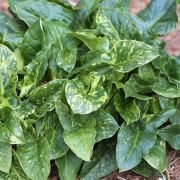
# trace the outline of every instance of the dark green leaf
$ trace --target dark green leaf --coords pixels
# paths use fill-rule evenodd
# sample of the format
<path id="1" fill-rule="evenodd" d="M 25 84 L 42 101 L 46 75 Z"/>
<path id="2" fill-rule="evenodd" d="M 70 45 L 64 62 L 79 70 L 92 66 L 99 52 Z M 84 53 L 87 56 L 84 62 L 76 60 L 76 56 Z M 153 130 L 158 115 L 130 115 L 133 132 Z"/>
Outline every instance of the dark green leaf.
<path id="1" fill-rule="evenodd" d="M 52 111 L 55 107 L 55 103 L 58 99 L 60 95 L 61 91 L 61 88 L 62 80 L 57 80 L 59 79 L 51 81 L 50 82 L 44 85 L 37 88 L 33 91 L 32 92 L 28 97 L 29 98 L 29 102 L 35 106 L 36 106 L 36 108 L 35 110 L 38 116 L 42 117 L 47 113 L 45 112 Z"/>
<path id="2" fill-rule="evenodd" d="M 114 104 L 116 109 L 122 118 L 126 121 L 127 125 L 128 125 L 139 120 L 140 118 L 140 111 L 137 105 L 136 106 L 136 102 L 135 100 L 131 100 L 125 99 L 124 94 L 122 91 L 120 93 L 115 95 L 114 100 Z"/>
<path id="3" fill-rule="evenodd" d="M 162 96 L 170 98 L 176 98 L 180 97 L 180 87 L 178 87 L 174 84 L 170 83 L 169 81 L 162 77 L 158 77 L 153 84 L 152 87 L 151 87 L 154 92 Z"/>
<path id="4" fill-rule="evenodd" d="M 127 80 L 123 88 L 125 93 L 125 97 L 127 98 L 128 97 L 132 97 L 136 98 L 140 100 L 148 100 L 152 98 L 151 96 L 145 95 L 150 92 L 151 92 L 151 89 L 147 86 L 143 84 L 141 84 L 138 82 L 136 77 L 135 76 L 131 76 L 128 81 Z"/>
<path id="5" fill-rule="evenodd" d="M 19 115 L 11 109 L 7 107 L 6 107 L 0 110 L 0 141 L 2 142 L 6 142 L 12 144 L 22 144 L 24 141 L 24 137 L 21 125 L 20 124 L 21 119 L 17 116 Z"/>
<path id="6" fill-rule="evenodd" d="M 82 160 L 77 157 L 77 156 L 70 151 L 66 154 L 66 155 L 61 158 L 60 158 L 56 160 L 56 164 L 58 168 L 59 176 L 61 179 L 62 180 L 76 180 L 77 176 L 77 174 L 81 166 L 82 162 Z"/>
<path id="7" fill-rule="evenodd" d="M 180 140 L 179 142 L 180 136 L 180 125 L 178 124 L 172 124 L 174 125 L 170 125 L 163 128 L 159 130 L 158 129 L 158 134 L 161 138 L 169 143 L 174 149 L 179 150 L 180 150 Z"/>
<path id="8" fill-rule="evenodd" d="M 13 18 L 1 13 L 0 14 L 0 27 L 1 25 L 0 34 L 0 43 L 4 44 L 13 49 L 20 45 L 23 39 L 24 31 L 22 26 L 14 19 Z"/>
<path id="9" fill-rule="evenodd" d="M 56 159 L 61 157 L 65 155 L 69 149 L 67 145 L 65 143 L 63 137 L 63 129 L 58 119 L 57 115 L 53 112 L 49 112 L 46 116 L 39 120 L 36 124 L 36 129 L 38 134 L 43 133 L 46 138 L 48 142 L 50 149 L 50 158 L 52 159 Z"/>
<path id="10" fill-rule="evenodd" d="M 165 110 L 155 116 L 148 122 L 147 126 L 150 128 L 156 129 L 157 128 L 164 124 L 171 116 L 172 118 L 172 115 L 174 115 L 176 111 L 176 109 L 168 109 L 170 110 Z"/>
<path id="11" fill-rule="evenodd" d="M 18 17 L 24 21 L 25 21 L 28 26 L 30 26 L 36 21 L 40 18 L 45 19 L 43 20 L 58 21 L 65 22 L 66 24 L 71 25 L 73 21 L 74 23 L 75 17 L 76 15 L 71 11 L 57 4 L 42 0 L 37 1 L 35 0 L 25 0 L 27 1 L 20 2 L 16 5 L 15 6 Z"/>
<path id="12" fill-rule="evenodd" d="M 34 57 L 36 56 L 37 52 L 41 50 L 43 46 L 44 35 L 44 31 L 42 26 L 42 22 L 41 20 L 37 20 L 26 32 L 24 35 L 24 38 L 22 42 L 21 49 L 22 54 L 25 60 L 25 65 L 29 64 Z"/>
<path id="13" fill-rule="evenodd" d="M 136 166 L 141 162 L 143 155 L 143 149 L 140 145 L 140 141 L 141 135 L 139 131 L 136 132 L 136 131 L 131 128 L 133 127 L 129 127 L 124 124 L 123 124 L 120 129 L 118 136 L 116 150 L 116 157 L 118 165 L 120 171 L 126 171 Z"/>
<path id="14" fill-rule="evenodd" d="M 115 148 L 114 146 L 110 144 L 105 144 L 103 143 L 98 146 L 98 147 L 94 152 L 90 162 L 85 162 L 83 166 L 81 171 L 81 175 L 80 175 L 82 180 L 88 180 L 92 179 L 94 180 L 98 180 L 102 177 L 107 175 L 114 171 L 118 168 L 117 165 L 115 154 Z"/>
<path id="15" fill-rule="evenodd" d="M 21 165 L 27 176 L 33 180 L 42 180 L 47 179 L 50 172 L 50 153 L 49 146 L 47 140 L 43 137 L 39 137 L 37 140 L 31 141 L 17 147 L 16 153 Z"/>
<path id="16" fill-rule="evenodd" d="M 9 173 L 5 173 L 1 171 L 0 172 L 0 179 L 5 180 L 30 180 L 30 177 L 29 179 L 23 170 L 14 152 L 13 157 L 12 163 Z M 4 160 L 3 164 L 5 162 Z"/>
<path id="17" fill-rule="evenodd" d="M 133 169 L 134 172 L 143 176 L 147 177 L 147 178 L 151 177 L 154 173 L 154 170 L 144 159 L 139 165 L 134 168 Z"/>
<path id="18" fill-rule="evenodd" d="M 2 171 L 6 173 L 10 173 L 9 172 L 11 166 L 12 158 L 12 152 L 11 145 L 6 143 L 0 142 L 0 157 L 1 155 L 0 162 L 0 171 Z"/>
<path id="19" fill-rule="evenodd" d="M 124 123 L 121 127 L 118 136 L 116 150 L 116 157 L 118 165 L 120 171 L 126 171 L 133 168 L 138 165 L 141 161 L 143 156 L 148 153 L 150 149 L 154 146 L 156 139 L 156 135 L 154 131 L 147 128 L 146 127 L 143 131 L 138 129 L 139 128 L 132 125 L 128 126 Z"/>
<path id="20" fill-rule="evenodd" d="M 163 140 L 157 139 L 156 144 L 154 146 L 147 155 L 144 156 L 145 160 L 154 168 L 161 172 L 165 171 L 167 166 L 166 152 L 166 148 L 165 143 Z"/>
<path id="21" fill-rule="evenodd" d="M 113 136 L 117 131 L 119 127 L 116 121 L 113 117 L 114 116 L 112 116 L 106 112 L 102 110 L 100 110 L 98 111 L 93 114 L 95 119 L 96 119 L 96 124 L 97 122 L 96 129 L 97 134 L 96 137 L 96 141 L 101 141 L 101 140 L 109 138 Z"/>
<path id="22" fill-rule="evenodd" d="M 22 97 L 28 94 L 28 92 L 34 89 L 42 78 L 46 71 L 48 66 L 48 58 L 49 58 L 48 54 L 49 48 L 43 51 L 40 51 L 37 55 L 32 61 L 26 68 L 26 72 L 24 76 L 24 82 L 22 87 L 20 96 Z"/>
<path id="23" fill-rule="evenodd" d="M 141 11 L 139 14 L 139 15 L 144 21 L 148 23 L 151 28 L 157 33 L 161 35 L 167 34 L 168 33 L 177 26 L 176 25 L 176 24 L 178 20 L 177 18 L 176 11 L 176 1 L 174 0 L 165 0 L 161 1 L 157 0 L 152 0 L 145 10 Z"/>

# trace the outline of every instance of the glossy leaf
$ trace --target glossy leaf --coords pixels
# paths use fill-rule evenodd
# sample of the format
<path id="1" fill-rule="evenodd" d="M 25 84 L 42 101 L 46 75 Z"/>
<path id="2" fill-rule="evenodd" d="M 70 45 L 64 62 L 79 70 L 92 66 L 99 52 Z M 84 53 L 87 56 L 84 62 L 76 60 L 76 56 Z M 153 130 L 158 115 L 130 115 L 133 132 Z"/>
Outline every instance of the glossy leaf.
<path id="1" fill-rule="evenodd" d="M 115 147 L 110 144 L 106 143 L 108 144 L 101 143 L 98 147 L 94 152 L 90 162 L 85 162 L 82 168 L 80 176 L 82 180 L 87 180 L 92 179 L 97 180 L 104 176 L 105 176 L 116 170 L 118 168 L 117 166 L 115 154 Z"/>
<path id="2" fill-rule="evenodd" d="M 116 149 L 116 157 L 118 165 L 120 171 L 126 171 L 133 168 L 138 165 L 141 161 L 144 155 L 148 153 L 150 149 L 154 146 L 156 139 L 156 135 L 154 131 L 147 128 L 146 128 L 142 131 L 137 129 L 139 128 L 132 125 L 128 126 L 124 123 L 121 127 L 118 134 Z"/>
<path id="3" fill-rule="evenodd" d="M 176 8 L 176 1 L 174 0 L 165 0 L 161 1 L 157 0 L 154 0 L 150 2 L 150 3 L 147 7 L 147 8 L 140 12 L 139 15 L 144 21 L 148 23 L 151 28 L 157 33 L 161 35 L 167 34 L 168 33 L 172 31 L 176 26 L 177 21 Z"/>
<path id="4" fill-rule="evenodd" d="M 60 22 L 56 22 L 46 21 L 41 24 L 43 24 L 43 28 L 45 32 L 45 39 L 44 46 L 48 47 L 49 44 L 52 44 L 51 49 L 52 47 L 51 56 L 51 62 L 52 60 L 54 64 L 57 64 L 57 66 L 67 72 L 71 72 L 75 66 L 77 57 L 77 44 L 76 40 L 72 37 L 70 35 L 71 31 L 67 24 Z M 51 64 L 51 69 L 54 70 L 52 66 L 52 61 Z"/>
<path id="5" fill-rule="evenodd" d="M 42 78 L 46 71 L 48 66 L 48 50 L 50 49 L 45 49 L 47 50 L 41 51 L 39 52 L 35 58 L 36 59 L 33 59 L 31 63 L 27 66 L 25 75 L 24 76 L 24 82 L 22 87 L 20 96 L 22 97 L 28 94 L 28 92 L 34 89 Z"/>
<path id="6" fill-rule="evenodd" d="M 99 109 L 105 102 L 107 98 L 107 95 L 104 89 L 101 85 L 101 78 L 96 76 L 97 77 L 93 77 L 89 78 L 87 77 L 83 77 L 82 76 L 83 80 L 82 82 L 81 79 L 74 79 L 70 81 L 67 82 L 65 90 L 65 93 L 67 101 L 71 108 L 74 114 L 88 114 Z M 87 78 L 87 82 L 86 81 Z"/>
<path id="7" fill-rule="evenodd" d="M 0 13 L 0 27 L 1 25 L 0 34 L 0 43 L 4 44 L 13 49 L 20 45 L 23 39 L 24 29 L 25 28 L 21 26 L 21 24 L 11 17 L 8 16 L 4 14 Z"/>
<path id="8" fill-rule="evenodd" d="M 175 114 L 176 110 L 177 109 L 168 109 L 170 110 L 165 110 L 155 116 L 148 122 L 147 126 L 150 128 L 156 129 L 157 128 L 164 124 L 167 120 Z"/>
<path id="9" fill-rule="evenodd" d="M 64 104 L 64 103 L 59 100 L 57 101 L 56 102 L 55 108 L 56 106 L 56 112 L 58 116 L 62 126 L 64 129 L 64 130 L 68 130 L 71 129 L 71 128 L 73 124 L 73 118 L 69 110 L 68 106 Z"/>
<path id="10" fill-rule="evenodd" d="M 136 106 L 136 101 L 134 100 L 129 100 L 125 99 L 124 94 L 122 91 L 118 94 L 116 94 L 114 102 L 115 107 L 118 112 L 122 118 L 126 121 L 127 125 L 128 125 L 139 120 L 140 118 L 140 111 L 137 105 Z"/>
<path id="11" fill-rule="evenodd" d="M 9 172 L 11 166 L 12 158 L 12 152 L 11 145 L 7 143 L 0 142 L 0 158 L 1 156 L 0 161 L 0 171 L 2 171 L 6 173 L 10 173 Z"/>
<path id="12" fill-rule="evenodd" d="M 110 6 L 111 7 L 108 7 L 100 8 L 97 14 L 97 24 L 100 29 L 100 32 L 106 36 L 111 38 L 113 42 L 117 42 L 115 41 L 119 39 L 120 36 L 120 39 L 130 39 L 143 41 L 141 40 L 147 40 L 151 38 L 153 39 L 154 35 L 151 30 L 145 22 L 141 19 L 123 10 L 127 10 L 124 7 L 123 9 L 115 7 L 114 8 Z M 128 1 L 129 0 L 125 1 L 118 1 L 118 3 L 127 3 Z M 119 36 L 116 36 L 118 32 Z M 115 39 L 112 38 L 117 38 Z"/>
<path id="13" fill-rule="evenodd" d="M 18 79 L 17 74 L 17 62 L 14 55 L 6 46 L 2 45 L 0 45 L 0 100 L 2 97 L 7 98 L 10 96 L 16 96 L 16 88 Z"/>
<path id="14" fill-rule="evenodd" d="M 21 120 L 16 113 L 11 109 L 7 107 L 6 107 L 0 110 L 0 118 L 1 122 L 0 123 L 0 141 L 2 142 L 6 142 L 12 144 L 22 144 L 24 141 L 24 137 L 22 128 L 20 122 Z"/>
<path id="15" fill-rule="evenodd" d="M 151 90 L 148 86 L 144 85 L 146 84 L 141 84 L 138 82 L 136 77 L 135 76 L 131 76 L 128 81 L 127 80 L 123 88 L 125 93 L 125 97 L 127 98 L 128 97 L 132 97 L 136 98 L 140 100 L 148 100 L 152 98 L 153 97 L 148 96 L 147 94 L 152 91 Z"/>
<path id="16" fill-rule="evenodd" d="M 94 117 L 96 120 L 97 125 L 96 126 L 96 130 L 97 134 L 96 137 L 96 141 L 100 141 L 104 139 L 106 139 L 112 137 L 117 131 L 119 127 L 116 121 L 113 117 L 114 116 L 112 116 L 106 112 L 102 110 L 100 110 L 94 113 Z"/>
<path id="17" fill-rule="evenodd" d="M 159 130 L 158 131 L 158 135 L 164 140 L 168 142 L 171 146 L 172 147 L 177 150 L 180 150 L 180 144 L 179 140 L 180 136 L 180 125 L 176 124 L 172 124 L 174 125 L 170 125 L 163 128 Z"/>
<path id="18" fill-rule="evenodd" d="M 28 26 L 30 26 L 36 21 L 40 18 L 53 21 L 61 21 L 66 23 L 67 24 L 72 25 L 70 24 L 74 21 L 75 15 L 73 12 L 57 4 L 46 1 L 40 0 L 41 1 L 29 0 L 25 0 L 27 1 L 20 2 L 16 5 L 15 6 L 18 17 L 24 21 L 25 21 Z"/>
<path id="19" fill-rule="evenodd" d="M 73 154 L 70 150 L 66 155 L 61 158 L 60 158 L 56 160 L 56 164 L 58 168 L 59 175 L 61 179 L 62 180 L 76 180 L 77 176 L 77 174 L 81 166 L 82 162 L 81 158 L 80 160 L 75 154 Z"/>
<path id="20" fill-rule="evenodd" d="M 71 33 L 72 36 L 82 41 L 90 50 L 95 51 L 105 52 L 109 50 L 109 42 L 107 38 L 103 37 L 98 37 L 92 33 L 87 31 L 86 33 L 86 31 L 82 32 L 81 31 L 77 32 Z"/>
<path id="21" fill-rule="evenodd" d="M 57 80 L 50 81 L 50 82 L 44 85 L 37 88 L 33 91 L 32 92 L 28 97 L 29 97 L 29 102 L 35 106 L 36 106 L 35 112 L 36 112 L 38 116 L 42 117 L 47 113 L 45 112 L 52 111 L 55 107 L 55 103 L 58 99 L 61 92 L 61 85 L 62 81 L 57 79 Z"/>
<path id="22" fill-rule="evenodd" d="M 167 166 L 166 151 L 166 149 L 165 142 L 162 140 L 157 139 L 156 144 L 154 146 L 147 155 L 144 156 L 145 160 L 154 168 L 161 172 L 165 171 Z"/>
<path id="23" fill-rule="evenodd" d="M 154 172 L 154 170 L 144 159 L 139 165 L 134 168 L 133 169 L 133 170 L 135 173 L 148 178 L 153 176 Z"/>
<path id="24" fill-rule="evenodd" d="M 27 176 L 33 180 L 42 180 L 47 179 L 48 176 L 50 172 L 50 153 L 49 146 L 47 140 L 43 137 L 39 137 L 38 139 L 31 142 L 32 141 L 24 143 L 26 144 L 20 145 L 18 146 L 16 152 L 18 158 L 23 169 L 27 175 Z"/>
<path id="25" fill-rule="evenodd" d="M 169 82 L 169 81 L 162 77 L 158 77 L 153 84 L 152 87 L 151 87 L 154 92 L 162 96 L 170 98 L 176 98 L 180 97 L 180 88 L 179 88 L 175 85 Z"/>
<path id="26" fill-rule="evenodd" d="M 82 125 L 83 124 L 78 125 L 78 124 L 74 126 L 70 129 L 64 132 L 64 140 L 65 142 L 74 153 L 80 158 L 86 161 L 90 161 L 91 155 L 92 157 L 93 149 L 94 145 L 96 141 L 96 122 L 93 118 L 92 116 L 88 115 L 85 117 L 87 121 L 86 123 Z"/>
<path id="27" fill-rule="evenodd" d="M 67 153 L 69 149 L 67 145 L 65 143 L 63 137 L 63 129 L 60 123 L 56 114 L 52 112 L 48 112 L 46 116 L 40 119 L 36 124 L 36 130 L 38 134 L 44 134 L 48 142 L 50 150 L 50 157 L 51 159 L 55 159 L 59 158 L 63 156 Z"/>
<path id="28" fill-rule="evenodd" d="M 117 7 L 121 8 L 121 9 L 126 11 L 127 10 L 129 9 L 129 5 L 131 1 L 132 0 L 125 0 L 127 1 L 121 0 L 104 0 L 101 2 L 101 6 L 110 7 Z"/>
<path id="29" fill-rule="evenodd" d="M 140 66 L 142 66 L 152 61 L 159 56 L 158 55 L 158 54 L 154 48 L 142 42 L 130 40 L 122 40 L 117 43 L 116 50 L 115 49 L 116 55 L 116 59 L 114 59 L 113 65 L 115 70 L 121 72 L 125 73 L 131 71 L 136 68 Z"/>
<path id="30" fill-rule="evenodd" d="M 7 180 L 30 180 L 30 177 L 29 179 L 23 170 L 17 158 L 15 153 L 13 153 L 12 165 L 11 166 L 9 173 L 7 173 L 0 171 L 0 179 Z"/>
<path id="31" fill-rule="evenodd" d="M 118 134 L 116 150 L 116 157 L 118 165 L 120 171 L 126 171 L 136 166 L 141 162 L 143 155 L 143 149 L 140 145 L 140 132 L 137 132 L 135 131 L 131 128 L 123 124 L 120 129 L 119 133 Z"/>
<path id="32" fill-rule="evenodd" d="M 24 35 L 24 36 L 21 47 L 21 51 L 23 56 L 25 60 L 25 65 L 28 65 L 32 60 L 32 59 L 36 57 L 37 52 L 41 50 L 43 45 L 44 31 L 42 25 L 42 20 L 37 20 L 26 32 Z"/>

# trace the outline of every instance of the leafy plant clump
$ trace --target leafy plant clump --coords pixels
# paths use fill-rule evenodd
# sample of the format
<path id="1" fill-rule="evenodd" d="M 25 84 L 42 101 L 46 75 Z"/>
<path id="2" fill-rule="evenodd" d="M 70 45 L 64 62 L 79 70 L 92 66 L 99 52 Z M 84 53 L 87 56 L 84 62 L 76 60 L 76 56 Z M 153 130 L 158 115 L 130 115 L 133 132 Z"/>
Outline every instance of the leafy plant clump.
<path id="1" fill-rule="evenodd" d="M 146 177 L 158 172 L 162 173 L 167 169 L 166 148 L 166 143 L 178 151 L 180 147 L 180 58 L 170 56 L 164 49 L 165 43 L 158 39 L 159 35 L 168 34 L 176 25 L 177 21 L 175 0 L 152 0 L 148 6 L 136 16 L 128 12 L 130 0 L 81 0 L 75 8 L 63 0 L 48 1 L 44 0 L 9 0 L 10 9 L 15 18 L 0 14 L 0 122 L 0 179 L 7 180 L 46 180 L 50 173 L 51 163 L 57 164 L 60 180 L 75 180 L 78 174 L 82 180 L 95 180 L 107 175 L 118 169 L 122 172 L 132 169 L 133 171 Z"/>

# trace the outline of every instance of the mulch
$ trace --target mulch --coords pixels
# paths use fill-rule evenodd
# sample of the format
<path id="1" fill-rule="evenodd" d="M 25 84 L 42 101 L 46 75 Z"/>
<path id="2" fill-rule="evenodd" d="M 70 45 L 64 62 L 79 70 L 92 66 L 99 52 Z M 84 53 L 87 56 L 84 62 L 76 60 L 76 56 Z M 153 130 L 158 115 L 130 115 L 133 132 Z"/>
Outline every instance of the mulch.
<path id="1" fill-rule="evenodd" d="M 167 175 L 169 180 L 180 180 L 180 151 L 175 151 L 170 149 L 167 153 L 168 159 L 168 164 Z M 179 24 L 178 22 L 177 27 L 174 31 L 167 35 L 163 37 L 161 37 L 166 43 L 166 48 L 168 52 L 172 55 L 176 56 L 180 55 L 180 22 Z M 146 180 L 149 178 L 145 178 L 134 173 L 130 171 L 124 173 L 114 172 L 110 175 L 104 178 L 101 179 L 103 180 Z M 130 10 L 133 14 L 137 14 L 140 10 L 145 8 L 150 1 L 151 0 L 132 0 L 131 6 L 131 10 Z M 10 15 L 9 11 L 7 9 L 8 5 L 6 0 L 0 0 L 0 12 L 4 12 L 8 15 Z M 51 176 L 48 180 L 58 180 L 56 167 L 53 167 Z M 180 5 L 177 6 L 177 12 L 179 20 L 180 18 Z M 148 179 L 151 180 L 159 180 L 163 178 L 157 177 L 152 177 Z M 71 0 L 72 2 L 76 2 L 78 0 Z"/>

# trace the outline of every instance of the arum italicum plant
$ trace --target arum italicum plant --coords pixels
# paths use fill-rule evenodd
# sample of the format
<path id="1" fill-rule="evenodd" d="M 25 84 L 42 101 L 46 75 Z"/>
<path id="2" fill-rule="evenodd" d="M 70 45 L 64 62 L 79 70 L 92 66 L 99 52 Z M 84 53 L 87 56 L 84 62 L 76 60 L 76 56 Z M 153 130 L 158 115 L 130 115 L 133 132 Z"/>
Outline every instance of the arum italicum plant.
<path id="1" fill-rule="evenodd" d="M 168 33 L 176 26 L 177 21 L 175 0 L 152 0 L 149 5 L 136 16 L 128 12 L 130 0 L 82 0 L 74 7 L 62 0 L 9 0 L 10 9 L 15 18 L 0 14 L 0 127 L 0 180 L 46 180 L 50 173 L 50 162 L 55 163 L 58 168 L 60 180 L 75 180 L 78 175 L 83 180 L 95 180 L 107 175 L 116 170 L 123 171 L 131 170 L 148 178 L 156 172 L 162 173 L 167 169 L 166 146 L 180 150 L 180 58 L 171 56 L 164 49 L 165 43 L 157 38 Z"/>

